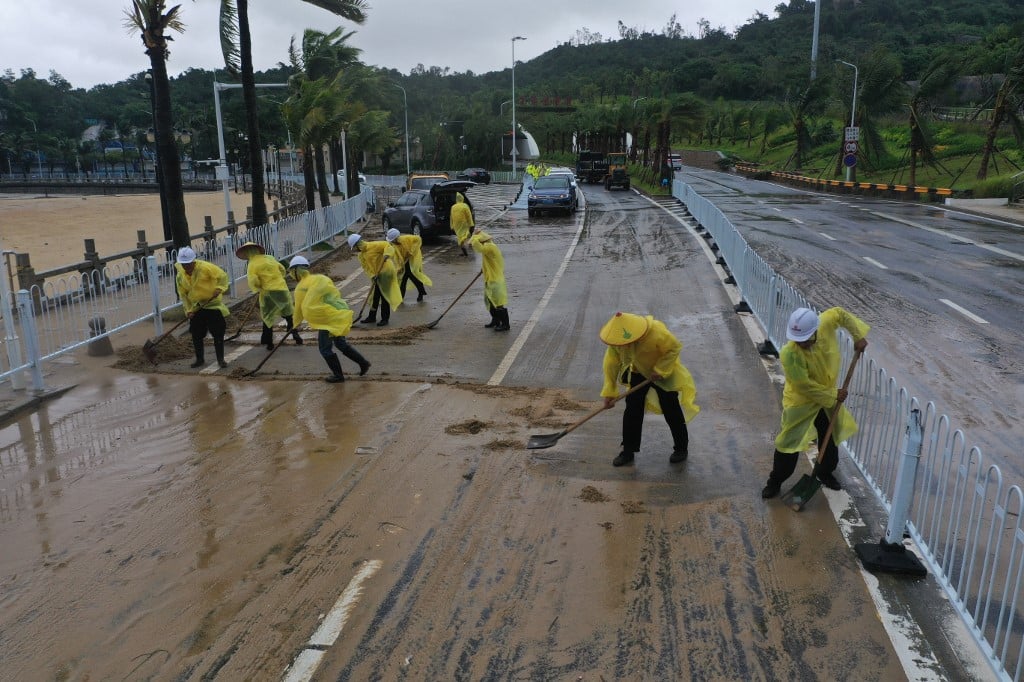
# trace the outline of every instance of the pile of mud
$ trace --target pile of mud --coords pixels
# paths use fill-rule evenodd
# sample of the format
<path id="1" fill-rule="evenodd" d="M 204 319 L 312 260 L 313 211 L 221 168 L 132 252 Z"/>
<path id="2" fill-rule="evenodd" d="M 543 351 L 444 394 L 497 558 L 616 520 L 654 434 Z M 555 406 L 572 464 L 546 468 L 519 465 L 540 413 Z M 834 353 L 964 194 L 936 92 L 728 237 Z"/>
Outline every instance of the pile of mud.
<path id="1" fill-rule="evenodd" d="M 183 337 L 167 336 L 151 349 L 156 363 L 175 361 L 193 357 L 194 353 L 190 336 Z M 155 365 L 144 356 L 142 346 L 127 346 L 117 350 L 117 360 L 114 364 L 114 367 L 128 371 L 141 372 L 153 370 Z"/>

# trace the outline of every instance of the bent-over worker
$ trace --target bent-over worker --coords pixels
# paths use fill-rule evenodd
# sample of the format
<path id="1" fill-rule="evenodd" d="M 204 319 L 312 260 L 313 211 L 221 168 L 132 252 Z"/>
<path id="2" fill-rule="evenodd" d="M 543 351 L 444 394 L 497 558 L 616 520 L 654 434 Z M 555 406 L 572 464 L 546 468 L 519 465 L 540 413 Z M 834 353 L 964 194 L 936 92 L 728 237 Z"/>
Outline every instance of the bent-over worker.
<path id="1" fill-rule="evenodd" d="M 422 302 L 426 294 L 425 286 L 433 286 L 433 281 L 423 272 L 422 237 L 413 234 L 405 235 L 401 234 L 399 230 L 392 228 L 386 232 L 386 240 L 393 245 L 404 264 L 400 282 L 400 292 L 404 300 L 408 281 L 412 281 L 418 290 L 417 302 Z"/>
<path id="2" fill-rule="evenodd" d="M 295 314 L 297 323 L 307 321 L 312 328 L 318 330 L 318 350 L 333 373 L 324 380 L 332 384 L 345 381 L 340 361 L 332 349 L 337 348 L 343 355 L 359 365 L 361 376 L 365 375 L 371 365 L 346 339 L 353 323 L 353 313 L 331 280 L 325 275 L 310 273 L 308 260 L 302 256 L 294 256 L 289 263 L 289 273 L 298 283 L 295 290 Z"/>
<path id="3" fill-rule="evenodd" d="M 779 492 L 782 484 L 795 470 L 799 455 L 816 439 L 820 446 L 828 427 L 830 415 L 837 403 L 844 403 L 848 395 L 846 389 L 835 387 L 841 370 L 841 352 L 837 330 L 842 327 L 853 337 L 855 350 L 863 350 L 867 345 L 866 335 L 871 327 L 841 307 L 833 307 L 819 315 L 807 308 L 798 308 L 790 316 L 787 328 L 787 342 L 779 352 L 785 378 L 780 432 L 776 438 L 772 470 L 761 494 L 764 499 L 775 497 Z M 833 490 L 841 490 L 842 486 L 834 475 L 838 462 L 838 444 L 852 436 L 857 430 L 856 420 L 844 404 L 837 413 L 831 437 L 813 473 L 822 484 Z"/>
<path id="4" fill-rule="evenodd" d="M 176 271 L 175 281 L 178 294 L 189 321 L 189 329 L 194 348 L 195 360 L 189 367 L 196 368 L 205 365 L 204 340 L 208 332 L 213 339 L 216 358 L 220 368 L 226 368 L 227 364 L 224 358 L 224 339 L 226 327 L 226 317 L 231 314 L 221 297 L 229 289 L 229 278 L 225 271 L 212 263 L 198 259 L 192 247 L 182 247 L 177 254 L 175 267 Z"/>
<path id="5" fill-rule="evenodd" d="M 386 241 L 370 241 L 362 239 L 361 234 L 351 234 L 348 238 L 349 247 L 356 251 L 363 271 L 371 280 L 372 287 L 370 309 L 365 317 L 358 322 L 365 323 L 377 322 L 377 326 L 385 326 L 389 323 L 390 313 L 401 305 L 402 299 L 397 273 L 399 256 L 394 247 Z M 381 311 L 381 318 L 378 323 L 376 317 L 378 306 Z"/>
<path id="6" fill-rule="evenodd" d="M 599 336 L 607 346 L 603 362 L 604 381 L 601 392 L 607 409 L 618 395 L 618 383 L 631 388 L 651 378 L 652 383 L 627 396 L 622 426 L 622 450 L 611 462 L 616 467 L 632 464 L 640 448 L 645 410 L 663 414 L 673 439 L 673 450 L 669 458 L 669 463 L 680 463 L 688 458 L 688 423 L 701 409 L 695 404 L 696 390 L 691 373 L 680 361 L 681 342 L 670 332 L 665 324 L 651 316 L 617 312 L 600 330 Z"/>
<path id="7" fill-rule="evenodd" d="M 451 228 L 457 238 L 458 244 L 464 256 L 468 255 L 465 245 L 470 236 L 475 223 L 470 206 L 467 203 L 464 196 L 460 192 L 456 192 L 455 201 L 450 210 L 449 217 Z"/>
<path id="8" fill-rule="evenodd" d="M 266 347 L 268 351 L 274 348 L 272 326 L 282 317 L 286 323 L 286 334 L 291 334 L 296 344 L 301 346 L 302 340 L 297 330 L 293 329 L 293 310 L 292 297 L 285 279 L 286 272 L 284 267 L 275 257 L 267 255 L 263 246 L 254 242 L 246 242 L 236 249 L 236 257 L 247 261 L 247 280 L 249 289 L 257 293 L 261 319 L 263 324 L 260 343 Z"/>

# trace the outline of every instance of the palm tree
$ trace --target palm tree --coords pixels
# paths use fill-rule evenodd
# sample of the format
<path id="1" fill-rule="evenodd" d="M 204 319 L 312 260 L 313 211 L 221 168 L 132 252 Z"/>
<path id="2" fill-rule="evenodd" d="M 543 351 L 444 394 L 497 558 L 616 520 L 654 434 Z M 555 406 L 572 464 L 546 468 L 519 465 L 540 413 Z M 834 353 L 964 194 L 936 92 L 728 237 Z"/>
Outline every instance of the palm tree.
<path id="1" fill-rule="evenodd" d="M 855 125 L 859 127 L 859 143 L 861 151 L 860 157 L 868 162 L 873 156 L 876 161 L 886 151 L 879 122 L 882 116 L 899 109 L 902 104 L 906 102 L 906 86 L 903 80 L 901 63 L 897 56 L 885 48 L 879 48 L 869 55 L 865 66 L 862 70 L 857 93 L 856 118 Z M 839 152 L 836 159 L 836 176 L 840 173 L 845 141 L 842 137 L 839 141 Z M 856 166 L 850 176 L 855 180 Z"/>
<path id="2" fill-rule="evenodd" d="M 220 0 L 220 36 L 222 51 L 227 69 L 233 73 L 240 73 L 246 113 L 246 124 L 248 135 L 249 158 L 260 159 L 262 148 L 258 125 L 257 102 L 252 56 L 252 48 L 248 15 L 248 0 Z M 326 10 L 347 20 L 362 24 L 365 20 L 368 6 L 364 0 L 303 0 L 308 3 Z M 258 225 L 266 224 L 268 218 L 264 196 L 264 181 L 262 164 L 254 163 L 252 167 L 252 202 L 253 224 Z"/>
<path id="3" fill-rule="evenodd" d="M 910 130 L 909 151 L 910 163 L 908 184 L 912 187 L 917 185 L 916 174 L 918 160 L 928 164 L 934 164 L 936 160 L 932 150 L 931 137 L 928 125 L 928 114 L 932 101 L 946 91 L 959 75 L 951 57 L 940 57 L 925 68 L 917 87 L 909 100 L 909 124 Z"/>
<path id="4" fill-rule="evenodd" d="M 171 107 L 170 88 L 166 65 L 169 54 L 168 43 L 173 38 L 165 34 L 169 31 L 183 32 L 184 26 L 180 18 L 180 4 L 167 10 L 165 0 L 132 0 L 132 9 L 125 11 L 126 19 L 124 24 L 130 33 L 139 32 L 150 60 L 153 85 L 158 160 L 161 170 L 167 222 L 164 228 L 171 233 L 163 235 L 165 239 L 172 240 L 176 248 L 190 245 L 190 237 L 185 208 L 179 158 L 174 140 Z"/>
<path id="5" fill-rule="evenodd" d="M 826 92 L 829 85 L 828 79 L 821 76 L 810 81 L 807 87 L 801 91 L 794 102 L 786 106 L 794 132 L 795 146 L 793 153 L 783 166 L 788 169 L 791 161 L 797 170 L 802 169 L 804 158 L 810 153 L 814 145 L 808 126 L 808 118 L 821 110 Z"/>
<path id="6" fill-rule="evenodd" d="M 986 137 L 982 152 L 982 158 L 977 176 L 978 180 L 985 179 L 995 145 L 995 140 L 999 130 L 1004 121 L 1008 121 L 1018 142 L 1024 137 L 1024 118 L 1021 114 L 1021 108 L 1024 104 L 1024 41 L 1018 41 L 1018 44 L 996 96 L 992 116 L 986 133 Z"/>

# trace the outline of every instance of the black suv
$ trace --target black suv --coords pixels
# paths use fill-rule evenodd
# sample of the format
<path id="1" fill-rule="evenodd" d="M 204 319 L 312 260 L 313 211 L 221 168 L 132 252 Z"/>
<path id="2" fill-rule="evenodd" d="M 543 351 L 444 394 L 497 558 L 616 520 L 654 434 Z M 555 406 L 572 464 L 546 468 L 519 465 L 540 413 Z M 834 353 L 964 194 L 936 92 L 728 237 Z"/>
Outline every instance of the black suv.
<path id="1" fill-rule="evenodd" d="M 457 179 L 471 181 L 482 184 L 490 184 L 491 180 L 491 175 L 486 169 L 480 168 L 468 168 L 456 175 Z"/>
<path id="2" fill-rule="evenodd" d="M 414 189 L 405 191 L 396 201 L 389 203 L 383 212 L 382 220 L 384 232 L 393 227 L 402 232 L 428 237 L 453 234 L 450 225 L 450 210 L 455 201 L 456 192 L 461 192 L 472 211 L 472 205 L 466 193 L 475 183 L 462 180 L 438 182 L 429 189 Z"/>

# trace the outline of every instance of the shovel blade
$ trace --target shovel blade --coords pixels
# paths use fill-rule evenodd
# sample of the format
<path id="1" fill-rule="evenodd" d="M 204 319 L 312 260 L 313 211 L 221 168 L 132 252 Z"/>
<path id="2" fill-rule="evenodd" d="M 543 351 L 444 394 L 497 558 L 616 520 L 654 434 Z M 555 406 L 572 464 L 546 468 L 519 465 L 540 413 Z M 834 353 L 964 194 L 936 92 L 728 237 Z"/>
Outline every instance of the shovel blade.
<path id="1" fill-rule="evenodd" d="M 551 447 L 555 445 L 561 437 L 565 435 L 566 431 L 553 434 L 537 434 L 530 437 L 527 444 L 527 449 L 543 449 Z"/>
<path id="2" fill-rule="evenodd" d="M 782 499 L 795 511 L 799 512 L 821 487 L 821 482 L 815 477 L 805 473 L 792 488 L 784 494 Z"/>
<path id="3" fill-rule="evenodd" d="M 142 348 L 142 352 L 145 358 L 153 364 L 156 365 L 156 352 L 154 348 L 156 344 L 150 339 L 145 342 Z"/>

